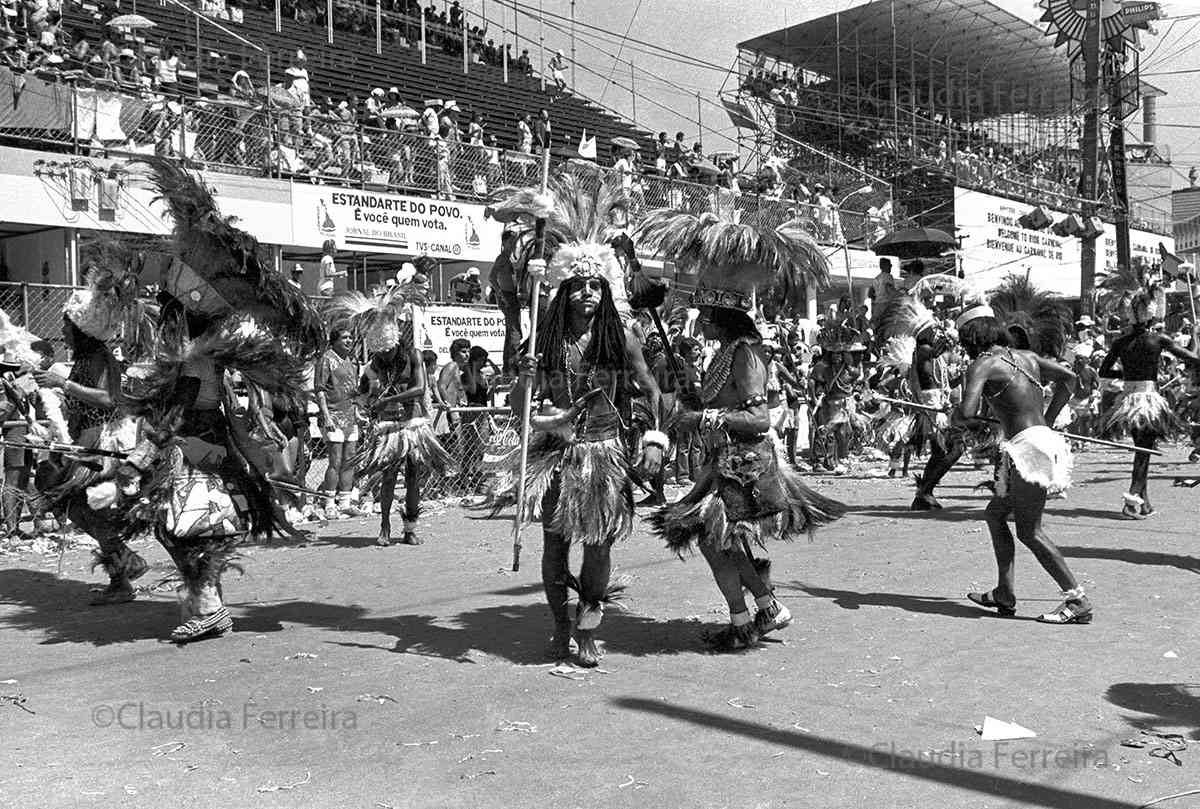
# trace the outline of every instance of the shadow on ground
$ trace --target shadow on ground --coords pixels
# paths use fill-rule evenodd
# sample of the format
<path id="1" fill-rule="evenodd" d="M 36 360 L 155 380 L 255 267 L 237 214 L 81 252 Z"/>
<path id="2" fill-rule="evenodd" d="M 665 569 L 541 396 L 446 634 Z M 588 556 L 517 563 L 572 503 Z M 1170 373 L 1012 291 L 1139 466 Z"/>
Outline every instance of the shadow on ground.
<path id="1" fill-rule="evenodd" d="M 1125 562 L 1130 564 L 1173 567 L 1192 573 L 1200 573 L 1200 557 L 1161 553 L 1125 548 L 1111 548 L 1068 546 L 1060 546 L 1061 553 L 1070 558 L 1085 559 L 1096 559 Z"/>
<path id="2" fill-rule="evenodd" d="M 814 734 L 775 728 L 766 725 L 656 700 L 626 697 L 614 699 L 613 703 L 619 708 L 665 718 L 733 736 L 739 736 L 782 747 L 787 747 L 877 770 L 893 772 L 906 778 L 923 780 L 959 789 L 1019 802 L 1023 806 L 1048 807 L 1054 809 L 1138 809 L 1136 804 L 1072 790 L 1068 788 L 1019 780 L 990 767 L 953 766 L 929 757 L 918 757 L 884 746 L 846 742 Z M 984 758 L 992 754 L 991 750 L 980 746 Z M 866 784 L 871 783 L 870 772 L 864 774 Z M 952 799 L 942 805 L 953 805 Z"/>
<path id="3" fill-rule="evenodd" d="M 375 633 L 395 638 L 393 642 L 328 641 L 336 645 L 439 658 L 465 663 L 482 662 L 471 655 L 476 652 L 521 664 L 545 662 L 544 648 L 553 628 L 549 609 L 543 604 L 498 605 L 447 615 L 411 615 L 377 616 L 358 606 L 296 601 L 270 605 L 248 605 L 235 611 L 235 631 L 255 633 L 281 632 L 285 624 L 298 624 L 342 632 Z M 638 657 L 703 651 L 702 632 L 709 627 L 695 621 L 679 619 L 661 620 L 611 609 L 606 612 L 599 636 L 610 651 Z M 526 587 L 520 587 L 512 594 L 528 592 Z"/>
<path id="4" fill-rule="evenodd" d="M 965 598 L 961 600 L 939 597 L 910 594 L 878 592 L 861 592 L 809 586 L 794 581 L 782 583 L 776 586 L 776 592 L 782 597 L 791 592 L 803 593 L 810 597 L 829 600 L 842 609 L 855 610 L 873 606 L 895 608 L 910 612 L 972 619 L 996 617 L 995 612 L 972 605 Z M 1008 618 L 1004 620 L 1023 620 L 1020 618 Z"/>
<path id="5" fill-rule="evenodd" d="M 1105 697 L 1114 706 L 1135 712 L 1141 716 L 1124 715 L 1124 719 L 1134 728 L 1158 732 L 1166 730 L 1180 730 L 1190 739 L 1200 739 L 1200 684 L 1190 683 L 1144 683 L 1126 682 L 1113 684 L 1108 688 Z"/>
<path id="6" fill-rule="evenodd" d="M 101 607 L 88 606 L 92 582 L 61 578 L 51 572 L 18 568 L 0 570 L 0 605 L 18 607 L 16 611 L 0 617 L 0 626 L 21 630 L 41 631 L 47 635 L 42 644 L 81 643 L 99 646 L 159 637 L 177 623 L 179 612 L 174 600 L 147 600 L 143 595 L 133 602 Z M 158 570 L 146 574 L 145 580 L 150 581 Z"/>

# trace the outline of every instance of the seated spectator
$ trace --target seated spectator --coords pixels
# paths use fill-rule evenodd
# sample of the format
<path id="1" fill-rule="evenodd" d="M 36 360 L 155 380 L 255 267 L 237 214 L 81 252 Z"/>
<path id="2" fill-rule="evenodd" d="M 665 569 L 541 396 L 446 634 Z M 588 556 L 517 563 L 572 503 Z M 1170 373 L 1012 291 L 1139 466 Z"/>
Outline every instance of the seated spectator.
<path id="1" fill-rule="evenodd" d="M 520 73 L 528 76 L 533 74 L 533 69 L 528 49 L 522 51 L 521 55 L 517 58 L 517 68 Z"/>
<path id="2" fill-rule="evenodd" d="M 137 56 L 131 48 L 124 48 L 119 53 L 117 63 L 113 70 L 113 79 L 119 84 L 126 87 L 137 88 L 142 85 L 142 73 L 137 61 Z"/>
<path id="3" fill-rule="evenodd" d="M 466 271 L 450 278 L 449 287 L 453 302 L 472 304 L 482 302 L 482 288 L 480 280 L 480 270 L 476 267 L 471 267 Z"/>
<path id="4" fill-rule="evenodd" d="M 240 69 L 233 74 L 231 80 L 230 91 L 230 95 L 234 98 L 242 101 L 251 102 L 257 101 L 257 96 L 251 79 L 248 73 L 244 69 Z"/>
<path id="5" fill-rule="evenodd" d="M 533 133 L 531 123 L 531 117 L 528 113 L 523 115 L 518 115 L 517 123 L 518 137 L 518 151 L 527 154 L 532 154 L 533 150 Z"/>

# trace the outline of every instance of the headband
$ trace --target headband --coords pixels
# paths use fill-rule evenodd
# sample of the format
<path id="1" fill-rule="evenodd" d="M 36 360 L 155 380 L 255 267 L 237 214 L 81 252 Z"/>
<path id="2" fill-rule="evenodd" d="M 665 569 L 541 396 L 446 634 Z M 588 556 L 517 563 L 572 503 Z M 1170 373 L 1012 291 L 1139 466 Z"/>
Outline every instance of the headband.
<path id="1" fill-rule="evenodd" d="M 960 328 L 969 321 L 985 317 L 995 317 L 995 312 L 988 304 L 978 304 L 967 309 L 959 315 L 955 322 L 956 328 Z"/>

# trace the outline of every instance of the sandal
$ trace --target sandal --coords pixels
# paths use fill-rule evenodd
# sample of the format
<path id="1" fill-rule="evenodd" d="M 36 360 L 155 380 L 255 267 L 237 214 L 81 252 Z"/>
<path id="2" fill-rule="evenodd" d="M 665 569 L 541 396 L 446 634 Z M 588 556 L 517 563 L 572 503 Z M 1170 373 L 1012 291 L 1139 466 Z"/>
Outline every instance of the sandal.
<path id="1" fill-rule="evenodd" d="M 982 607 L 996 610 L 999 617 L 1013 617 L 1016 613 L 1016 607 L 1015 602 L 1010 606 L 1002 604 L 994 598 L 995 590 L 983 593 L 969 592 L 967 595 L 968 600 Z"/>
<path id="2" fill-rule="evenodd" d="M 1093 618 L 1093 612 L 1090 606 L 1086 607 L 1067 601 L 1061 604 L 1057 609 L 1052 612 L 1038 616 L 1037 621 L 1044 623 L 1060 625 L 1073 624 L 1090 624 Z"/>

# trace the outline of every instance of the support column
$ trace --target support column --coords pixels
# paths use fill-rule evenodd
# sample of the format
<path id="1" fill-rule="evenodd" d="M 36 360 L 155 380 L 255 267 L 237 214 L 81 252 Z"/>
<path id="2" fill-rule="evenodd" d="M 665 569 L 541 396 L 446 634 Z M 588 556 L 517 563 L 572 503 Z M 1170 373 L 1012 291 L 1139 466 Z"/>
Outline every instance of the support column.
<path id="1" fill-rule="evenodd" d="M 66 269 L 66 281 L 73 286 L 79 286 L 81 282 L 79 271 L 78 232 L 77 228 L 64 228 L 64 265 Z"/>
<path id="2" fill-rule="evenodd" d="M 1100 50 L 1102 31 L 1100 20 L 1101 0 L 1088 0 L 1084 36 L 1081 44 L 1084 61 L 1085 111 L 1082 145 L 1081 195 L 1084 199 L 1082 214 L 1086 217 L 1093 216 L 1096 211 L 1094 203 L 1098 195 L 1098 183 L 1100 128 L 1099 106 L 1100 102 Z M 1094 314 L 1093 292 L 1095 283 L 1096 261 L 1096 238 L 1081 238 L 1080 296 L 1081 312 L 1089 316 Z"/>

